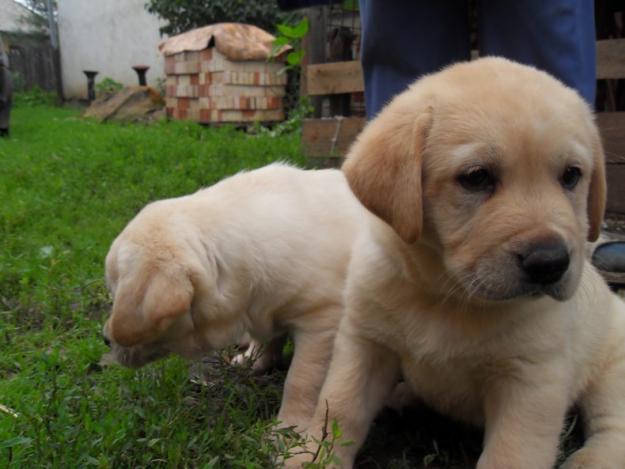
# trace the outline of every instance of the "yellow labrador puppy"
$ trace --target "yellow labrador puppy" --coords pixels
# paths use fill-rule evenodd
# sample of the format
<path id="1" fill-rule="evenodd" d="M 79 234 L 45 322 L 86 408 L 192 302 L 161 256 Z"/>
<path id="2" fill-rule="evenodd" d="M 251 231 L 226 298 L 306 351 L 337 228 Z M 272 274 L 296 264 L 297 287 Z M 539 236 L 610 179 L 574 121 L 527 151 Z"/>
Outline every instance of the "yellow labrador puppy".
<path id="1" fill-rule="evenodd" d="M 265 343 L 287 331 L 292 335 L 295 347 L 294 356 L 285 383 L 282 405 L 278 417 L 284 424 L 303 428 L 311 416 L 330 360 L 333 340 L 342 311 L 342 293 L 352 244 L 365 211 L 350 191 L 342 172 L 335 170 L 305 171 L 283 165 L 275 164 L 258 170 L 240 174 L 188 196 L 151 203 L 132 220 L 113 243 L 106 259 L 106 278 L 114 299 L 112 312 L 102 331 L 111 346 L 114 358 L 123 365 L 137 367 L 170 353 L 192 358 L 237 343 L 248 334 L 254 339 Z"/>
<path id="2" fill-rule="evenodd" d="M 344 467 L 350 467 L 372 421 L 400 374 L 417 395 L 444 414 L 485 426 L 484 448 L 477 465 L 481 469 L 547 469 L 555 464 L 565 412 L 576 402 L 581 406 L 586 429 L 586 445 L 567 460 L 566 468 L 625 468 L 625 304 L 611 292 L 584 256 L 585 241 L 598 237 L 606 193 L 602 145 L 590 109 L 575 92 L 541 71 L 499 58 L 486 58 L 456 65 L 422 79 L 392 101 L 365 129 L 349 153 L 343 170 L 354 193 L 371 212 L 368 230 L 357 240 L 348 272 L 345 313 L 338 330 L 332 362 L 309 430 L 317 438 L 326 416 L 338 420 L 346 439 L 356 444 L 335 447 Z M 300 455 L 289 463 L 294 466 L 306 458 Z"/>

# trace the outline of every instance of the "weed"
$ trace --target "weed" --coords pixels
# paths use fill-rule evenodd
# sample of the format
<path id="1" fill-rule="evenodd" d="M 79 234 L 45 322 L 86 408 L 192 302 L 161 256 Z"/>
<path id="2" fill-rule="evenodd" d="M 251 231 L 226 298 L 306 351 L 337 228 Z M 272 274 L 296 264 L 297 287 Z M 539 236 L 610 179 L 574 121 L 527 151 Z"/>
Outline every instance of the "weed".
<path id="1" fill-rule="evenodd" d="M 20 91 L 15 93 L 13 97 L 14 106 L 17 107 L 52 106 L 56 101 L 56 96 L 53 92 L 46 91 L 36 86 L 26 91 Z"/>
<path id="2" fill-rule="evenodd" d="M 105 77 L 99 82 L 95 86 L 96 91 L 98 96 L 105 95 L 111 95 L 117 93 L 123 89 L 123 84 L 109 77 Z"/>

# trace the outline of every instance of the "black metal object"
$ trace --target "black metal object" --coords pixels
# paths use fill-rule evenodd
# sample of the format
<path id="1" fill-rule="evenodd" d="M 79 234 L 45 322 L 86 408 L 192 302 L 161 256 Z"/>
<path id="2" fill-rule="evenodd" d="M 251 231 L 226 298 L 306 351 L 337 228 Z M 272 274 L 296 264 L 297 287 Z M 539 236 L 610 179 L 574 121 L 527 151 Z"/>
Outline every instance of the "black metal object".
<path id="1" fill-rule="evenodd" d="M 96 95 L 95 94 L 95 79 L 96 75 L 100 72 L 97 71 L 85 70 L 82 71 L 86 75 L 87 79 L 88 101 L 91 102 L 95 99 Z"/>
<path id="2" fill-rule="evenodd" d="M 5 137 L 9 135 L 9 122 L 12 103 L 12 84 L 11 75 L 9 67 L 9 63 L 1 37 L 0 40 L 0 137 Z"/>
<path id="3" fill-rule="evenodd" d="M 147 86 L 146 75 L 147 71 L 150 67 L 146 65 L 137 65 L 132 67 L 133 69 L 137 74 L 140 86 Z"/>

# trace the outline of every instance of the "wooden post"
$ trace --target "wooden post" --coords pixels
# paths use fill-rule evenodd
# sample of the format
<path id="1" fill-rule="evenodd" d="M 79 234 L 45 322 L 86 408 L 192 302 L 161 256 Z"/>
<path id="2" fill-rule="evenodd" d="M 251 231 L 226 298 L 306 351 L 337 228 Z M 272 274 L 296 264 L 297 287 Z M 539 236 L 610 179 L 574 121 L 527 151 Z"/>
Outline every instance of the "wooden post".
<path id="1" fill-rule="evenodd" d="M 302 68 L 300 88 L 300 95 L 304 96 L 308 95 L 307 86 L 307 75 L 306 70 L 309 64 L 326 63 L 326 7 L 316 7 L 304 10 L 309 20 L 309 31 L 303 41 L 303 48 L 305 52 L 302 64 Z M 319 96 L 310 97 L 311 104 L 314 109 L 313 116 L 319 119 L 322 115 L 323 97 Z"/>

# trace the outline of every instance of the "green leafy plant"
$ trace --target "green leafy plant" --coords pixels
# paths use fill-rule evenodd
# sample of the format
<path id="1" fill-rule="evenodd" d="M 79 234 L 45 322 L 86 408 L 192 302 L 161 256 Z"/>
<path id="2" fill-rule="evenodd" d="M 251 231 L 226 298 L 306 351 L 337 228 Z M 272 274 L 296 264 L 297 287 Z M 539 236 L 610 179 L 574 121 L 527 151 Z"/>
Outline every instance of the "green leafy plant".
<path id="1" fill-rule="evenodd" d="M 302 63 L 305 53 L 302 47 L 302 42 L 309 30 L 309 19 L 305 17 L 294 25 L 284 24 L 278 24 L 276 28 L 279 34 L 274 41 L 270 60 L 275 59 L 277 55 L 282 53 L 286 45 L 290 47 L 286 57 L 286 65 L 280 73 L 288 73 L 287 94 L 285 100 L 288 115 L 288 119 L 275 127 L 263 133 L 275 136 L 294 131 L 301 128 L 302 122 L 313 110 L 308 97 L 301 97 L 299 93 L 299 86 Z"/>
<path id="2" fill-rule="evenodd" d="M 118 92 L 123 89 L 123 84 L 107 76 L 94 86 L 98 95 L 103 95 L 113 94 Z"/>
<path id="3" fill-rule="evenodd" d="M 26 91 L 22 91 L 15 93 L 13 99 L 15 107 L 32 107 L 42 105 L 54 105 L 56 101 L 56 98 L 54 93 L 47 91 L 36 86 Z"/>
<path id="4" fill-rule="evenodd" d="M 343 0 L 342 5 L 343 10 L 348 11 L 359 11 L 359 4 L 358 0 Z"/>
<path id="5" fill-rule="evenodd" d="M 273 44 L 272 57 L 274 57 L 286 46 L 290 46 L 291 50 L 286 57 L 286 64 L 287 69 L 297 68 L 301 66 L 305 53 L 302 47 L 302 41 L 308 32 L 309 28 L 308 18 L 305 17 L 296 24 L 292 26 L 287 24 L 278 24 L 276 27 L 279 33 Z"/>
<path id="6" fill-rule="evenodd" d="M 312 462 L 304 464 L 305 469 L 322 469 L 331 466 L 340 466 L 342 461 L 334 454 L 334 450 L 337 444 L 343 446 L 347 446 L 354 443 L 350 441 L 344 442 L 340 441 L 343 433 L 337 421 L 333 420 L 331 423 L 331 428 L 329 433 L 327 429 L 327 411 L 326 414 L 326 421 L 321 440 L 317 442 L 317 451 L 314 453 Z"/>
<path id="7" fill-rule="evenodd" d="M 261 136 L 276 137 L 300 131 L 304 119 L 312 113 L 314 109 L 310 103 L 310 100 L 308 96 L 301 96 L 298 100 L 295 106 L 290 111 L 288 117 L 285 121 L 279 123 L 272 127 L 266 127 L 257 122 L 251 127 L 249 132 L 252 134 L 256 134 Z"/>
<path id="8" fill-rule="evenodd" d="M 167 95 L 166 94 L 166 81 L 163 77 L 158 77 L 156 80 L 156 90 L 163 96 Z"/>

